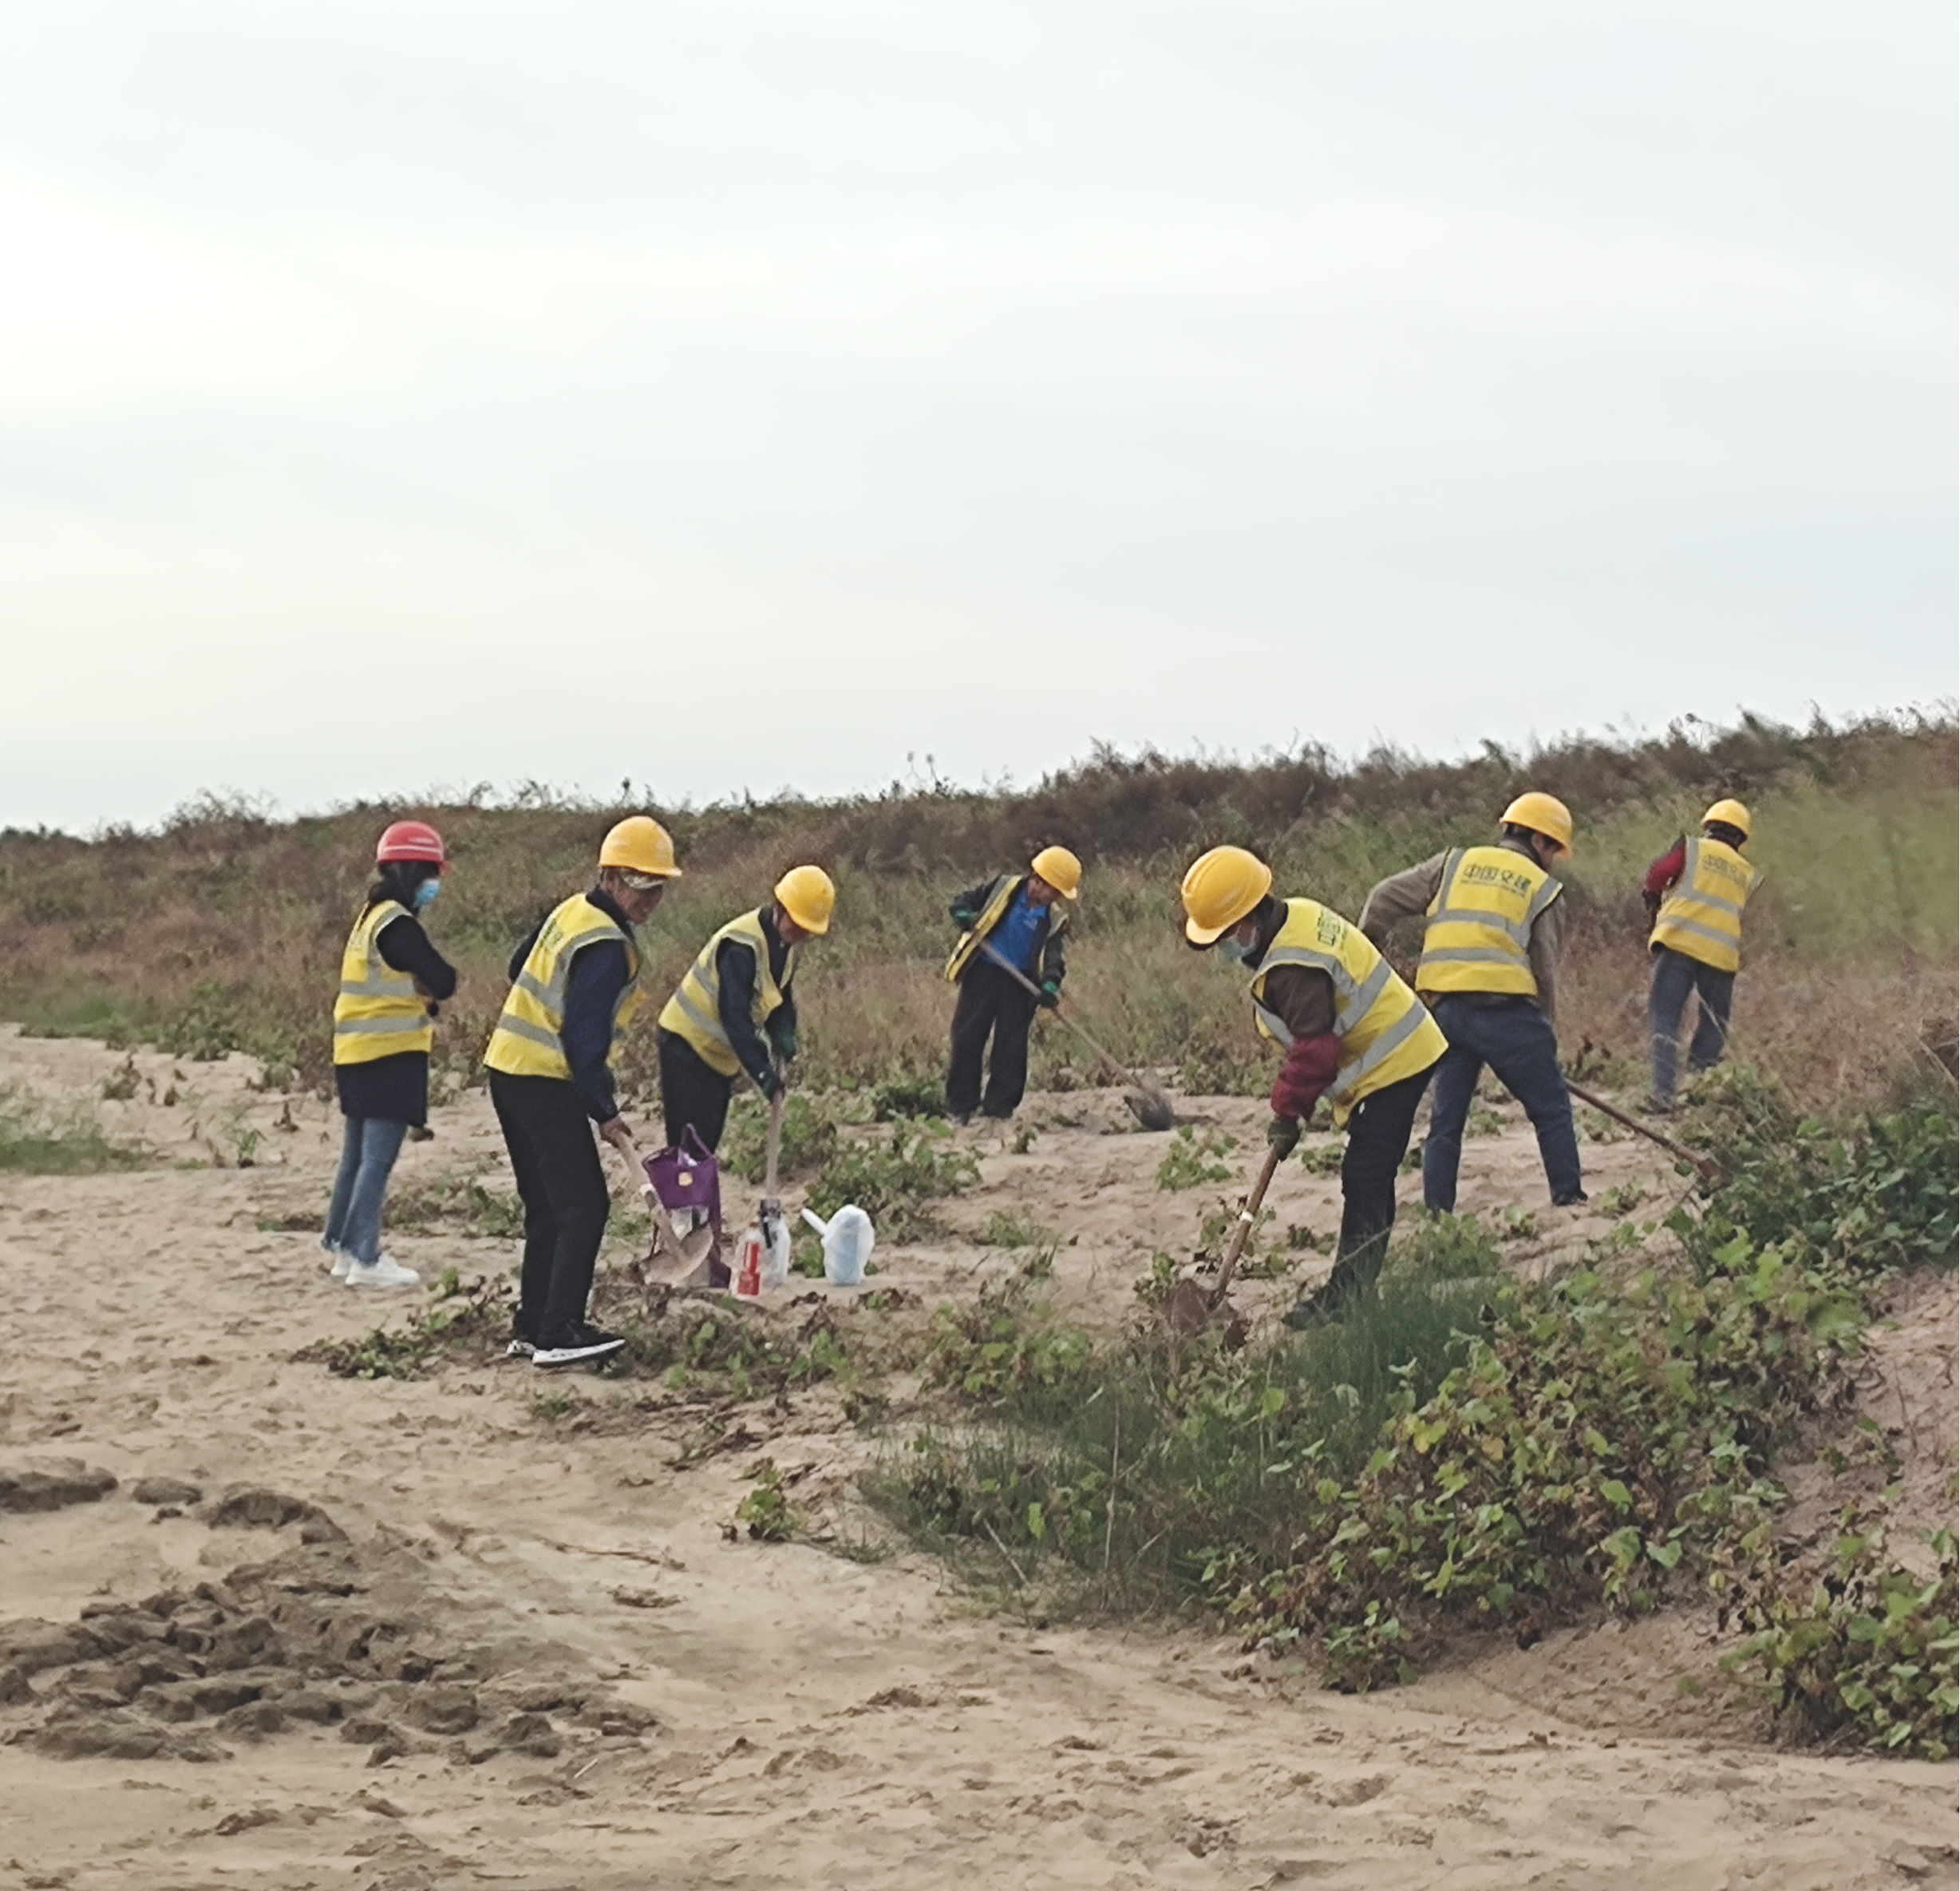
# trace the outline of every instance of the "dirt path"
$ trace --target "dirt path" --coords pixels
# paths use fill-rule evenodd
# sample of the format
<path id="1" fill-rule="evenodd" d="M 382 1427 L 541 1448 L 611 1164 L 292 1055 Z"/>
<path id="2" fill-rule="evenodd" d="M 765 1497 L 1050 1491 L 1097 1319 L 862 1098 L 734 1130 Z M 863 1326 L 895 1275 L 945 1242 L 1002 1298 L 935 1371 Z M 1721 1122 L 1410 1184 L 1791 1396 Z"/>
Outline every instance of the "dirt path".
<path id="1" fill-rule="evenodd" d="M 289 1360 L 304 1343 L 364 1331 L 379 1309 L 327 1281 L 310 1235 L 259 1228 L 318 1198 L 334 1153 L 327 1113 L 247 1092 L 245 1070 L 138 1056 L 139 1096 L 101 1108 L 180 1160 L 262 1127 L 258 1166 L 0 1180 L 0 1257 L 13 1317 L 0 1410 L 0 1470 L 65 1458 L 113 1472 L 119 1487 L 97 1501 L 0 1517 L 7 1616 L 112 1626 L 160 1590 L 221 1624 L 269 1619 L 287 1652 L 263 1645 L 236 1671 L 334 1705 L 257 1731 L 245 1707 L 215 1724 L 226 1759 L 63 1757 L 32 1741 L 0 1747 L 0 1887 L 453 1887 L 1323 1885 L 1892 1886 L 1954 1881 L 1952 1769 L 1779 1752 L 1729 1739 L 1717 1713 L 1675 1706 L 1675 1672 L 1710 1657 L 1679 1624 L 1551 1637 L 1534 1651 L 1492 1652 L 1389 1696 L 1343 1699 L 1271 1669 L 1246 1679 L 1233 1645 L 1183 1631 L 1037 1628 L 978 1613 L 935 1563 L 915 1557 L 862 1565 L 812 1547 L 725 1541 L 750 1453 L 678 1467 L 675 1422 L 637 1413 L 638 1386 L 583 1380 L 579 1431 L 533 1415 L 541 1376 L 521 1364 L 362 1384 Z M 966 1226 L 998 1208 L 1036 1209 L 1064 1232 L 1057 1291 L 1084 1304 L 1118 1298 L 1152 1246 L 1188 1246 L 1197 1204 L 1150 1185 L 1162 1142 L 1117 1133 L 1110 1099 L 1053 1098 L 1026 1155 L 989 1148 L 985 1189 L 958 1210 Z M 767 1447 L 780 1463 L 811 1463 L 807 1488 L 841 1491 L 865 1447 L 829 1400 L 796 1399 Z M 0 1036 L 0 1080 L 91 1101 L 118 1059 L 92 1045 L 28 1042 Z M 1542 1200 L 1528 1140 L 1514 1127 L 1470 1146 L 1464 1206 Z M 116 1653 L 84 1648 L 32 1683 L 69 1690 L 77 1726 L 122 1727 Z M 406 1156 L 405 1185 L 488 1158 L 494 1138 L 480 1104 L 464 1102 Z M 944 1293 L 1001 1263 L 960 1245 L 881 1257 L 891 1283 Z M 485 1707 L 472 1726 L 445 1723 L 413 1677 L 429 1660 L 472 1677 Z M 506 1248 L 447 1236 L 389 1243 L 424 1268 L 508 1265 Z M 1292 1173 L 1281 1216 L 1331 1228 L 1334 1184 Z M 219 1494 L 236 1486 L 292 1496 L 330 1518 L 242 1506 L 235 1526 L 214 1521 Z M 1635 1151 L 1618 1144 L 1588 1152 L 1602 1183 L 1663 1182 Z M 339 1735 L 362 1713 L 401 1730 L 392 1758 Z M 204 1502 L 138 1502 L 145 1476 L 186 1480 Z M 1602 1229 L 1541 1212 L 1541 1245 L 1583 1242 Z M 38 1724 L 34 1700 L 0 1709 L 10 1729 Z M 1227 1127 L 1255 1123 L 1253 1106 L 1210 1106 Z"/>

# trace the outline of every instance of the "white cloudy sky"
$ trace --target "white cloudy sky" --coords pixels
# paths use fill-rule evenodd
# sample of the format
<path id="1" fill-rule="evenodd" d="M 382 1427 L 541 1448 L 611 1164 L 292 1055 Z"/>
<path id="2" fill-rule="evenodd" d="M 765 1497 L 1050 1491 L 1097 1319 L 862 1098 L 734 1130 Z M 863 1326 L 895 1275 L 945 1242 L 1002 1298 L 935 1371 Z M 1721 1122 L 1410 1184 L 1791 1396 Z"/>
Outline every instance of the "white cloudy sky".
<path id="1" fill-rule="evenodd" d="M 200 787 L 263 792 L 296 808 L 436 783 L 650 784 L 664 797 L 875 786 L 929 752 L 955 779 L 1030 778 L 1103 740 L 1247 749 L 1309 736 L 1350 752 L 1381 737 L 1429 752 L 1752 707 L 1792 717 L 1942 698 L 1955 689 L 1955 22 L 1944 0 L 1044 0 L 499 3 L 477 0 L 7 0 L 0 83 L 0 824 L 153 819 Z"/>

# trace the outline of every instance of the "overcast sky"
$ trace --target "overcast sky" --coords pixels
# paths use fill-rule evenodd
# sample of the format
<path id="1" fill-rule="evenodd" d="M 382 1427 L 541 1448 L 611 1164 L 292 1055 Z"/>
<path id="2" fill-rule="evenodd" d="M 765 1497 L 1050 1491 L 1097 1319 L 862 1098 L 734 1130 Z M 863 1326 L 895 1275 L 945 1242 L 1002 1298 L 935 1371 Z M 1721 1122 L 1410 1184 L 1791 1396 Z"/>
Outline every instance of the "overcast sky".
<path id="1" fill-rule="evenodd" d="M 1429 752 L 1752 708 L 1790 717 L 1934 700 L 1955 690 L 1955 20 L 1947 0 L 1602 4 L 1309 0 L 494 5 L 492 0 L 6 0 L 0 24 L 0 825 L 153 819 L 200 788 L 268 793 L 289 810 L 441 784 L 650 784 L 662 799 L 876 787 L 930 753 L 953 779 L 1031 780 L 1101 740 L 1244 750 L 1310 737 L 1351 752 L 1381 739 Z"/>

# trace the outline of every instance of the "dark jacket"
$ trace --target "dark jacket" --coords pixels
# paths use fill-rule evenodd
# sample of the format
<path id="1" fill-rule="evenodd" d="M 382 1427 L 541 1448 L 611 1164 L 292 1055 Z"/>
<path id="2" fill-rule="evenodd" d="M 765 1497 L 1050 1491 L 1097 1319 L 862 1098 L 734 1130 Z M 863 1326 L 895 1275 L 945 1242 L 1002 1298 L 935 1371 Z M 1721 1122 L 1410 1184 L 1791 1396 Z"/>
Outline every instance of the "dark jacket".
<path id="1" fill-rule="evenodd" d="M 724 941 L 716 953 L 721 1021 L 737 1060 L 759 1086 L 773 1060 L 774 1042 L 793 1040 L 796 1017 L 793 992 L 784 989 L 783 1005 L 767 1020 L 768 1043 L 753 1021 L 757 971 L 755 953 L 748 942 L 732 938 Z M 776 925 L 773 903 L 759 908 L 757 914 L 769 955 L 770 974 L 780 987 L 788 953 Z"/>
<path id="2" fill-rule="evenodd" d="M 607 1122 L 619 1113 L 609 1060 L 612 1045 L 614 1013 L 631 975 L 626 946 L 617 940 L 603 939 L 581 948 L 574 957 L 567 979 L 561 1041 L 571 1072 L 571 1080 L 588 1116 L 595 1123 Z M 615 902 L 596 884 L 585 896 L 625 932 L 629 941 L 634 938 L 634 928 Z M 513 982 L 524 966 L 548 914 L 540 919 L 514 950 L 508 974 Z"/>
<path id="3" fill-rule="evenodd" d="M 1053 906 L 1044 910 L 1037 937 L 1037 984 L 1052 984 L 1058 988 L 1065 975 L 1064 950 L 1065 930 L 1052 925 Z M 958 895 L 949 907 L 950 916 L 963 930 L 970 929 L 981 916 L 999 882 L 992 879 Z M 998 970 L 994 961 L 978 950 L 966 969 L 982 963 Z M 1015 882 L 1013 897 L 1018 898 L 1032 875 L 1023 874 Z"/>
<path id="4" fill-rule="evenodd" d="M 426 1124 L 429 1060 L 426 1052 L 412 1050 L 364 1062 L 334 1066 L 337 1092 L 342 1113 L 350 1117 L 404 1122 L 418 1127 Z M 405 913 L 390 921 L 375 938 L 377 954 L 392 969 L 419 979 L 433 1003 L 452 997 L 458 981 L 455 970 L 436 950 L 419 922 Z"/>

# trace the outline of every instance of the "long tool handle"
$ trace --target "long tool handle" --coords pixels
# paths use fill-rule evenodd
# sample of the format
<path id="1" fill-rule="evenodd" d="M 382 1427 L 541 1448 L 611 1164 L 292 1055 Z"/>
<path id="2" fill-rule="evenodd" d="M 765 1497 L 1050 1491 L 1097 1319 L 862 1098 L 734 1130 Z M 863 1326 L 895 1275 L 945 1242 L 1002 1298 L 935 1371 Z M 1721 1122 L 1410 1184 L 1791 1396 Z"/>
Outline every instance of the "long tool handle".
<path id="1" fill-rule="evenodd" d="M 1057 1009 L 1054 1015 L 1110 1065 L 1139 1089 L 1154 1091 L 1155 1088 L 1115 1057 L 1073 1018 Z M 1000 953 L 987 941 L 980 942 L 981 952 L 1038 999 L 1043 995 L 1041 989 Z"/>
<path id="2" fill-rule="evenodd" d="M 1725 1173 L 1720 1164 L 1666 1136 L 1633 1115 L 1567 1078 L 1567 1089 L 1583 1102 L 1694 1167 L 1706 1178 L 1717 1181 Z"/>
<path id="3" fill-rule="evenodd" d="M 765 1200 L 773 1204 L 777 1200 L 777 1178 L 782 1119 L 786 1092 L 779 1088 L 770 1101 L 765 1153 Z"/>
<path id="4" fill-rule="evenodd" d="M 1219 1275 L 1210 1295 L 1214 1305 L 1225 1297 L 1262 1206 L 1264 1196 L 1282 1159 L 1278 1148 L 1270 1145 L 1263 1163 L 1233 1229 Z"/>

